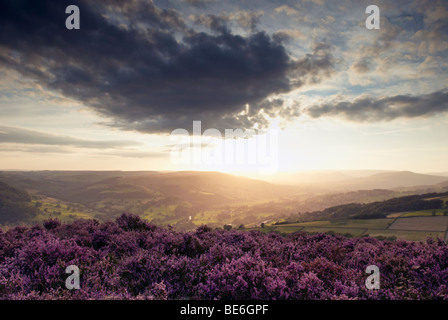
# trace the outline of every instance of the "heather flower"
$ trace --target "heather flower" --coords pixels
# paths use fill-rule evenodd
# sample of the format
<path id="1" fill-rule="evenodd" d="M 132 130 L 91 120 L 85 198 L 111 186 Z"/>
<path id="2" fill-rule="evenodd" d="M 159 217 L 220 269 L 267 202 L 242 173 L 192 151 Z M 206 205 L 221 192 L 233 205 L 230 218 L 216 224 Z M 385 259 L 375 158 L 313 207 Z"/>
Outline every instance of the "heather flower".
<path id="1" fill-rule="evenodd" d="M 57 220 L 47 220 L 43 224 L 29 227 L 16 227 L 0 232 L 0 299 L 50 300 L 55 299 L 136 300 L 193 299 L 351 299 L 448 299 L 448 247 L 441 239 L 413 242 L 400 240 L 386 241 L 367 237 L 361 238 L 347 238 L 335 235 L 297 233 L 286 236 L 253 232 L 215 230 L 203 225 L 193 232 L 180 232 L 151 225 L 137 216 L 124 214 L 115 221 L 101 223 L 96 220 L 79 220 L 69 224 L 64 224 Z M 80 271 L 80 290 L 70 290 L 65 287 L 66 274 L 64 269 L 69 265 L 77 265 Z M 368 276 L 365 272 L 367 265 L 377 265 L 380 271 L 380 290 L 368 290 L 364 282 Z"/>

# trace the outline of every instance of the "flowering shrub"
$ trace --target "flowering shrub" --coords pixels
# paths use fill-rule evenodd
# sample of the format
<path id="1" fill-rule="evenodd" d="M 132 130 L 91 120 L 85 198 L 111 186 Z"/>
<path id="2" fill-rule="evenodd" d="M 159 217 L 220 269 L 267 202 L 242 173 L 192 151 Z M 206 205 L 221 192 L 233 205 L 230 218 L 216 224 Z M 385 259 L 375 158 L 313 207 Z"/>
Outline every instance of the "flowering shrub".
<path id="1" fill-rule="evenodd" d="M 193 232 L 180 232 L 151 225 L 136 216 L 124 214 L 114 222 L 99 223 L 95 220 L 80 220 L 70 224 L 63 224 L 56 220 L 45 221 L 42 226 L 18 227 L 0 232 L 0 299 L 238 299 L 448 299 L 448 246 L 441 240 L 436 241 L 429 239 L 423 242 L 387 241 L 370 238 L 346 238 L 334 235 L 297 233 L 287 236 L 275 234 L 263 234 L 257 231 L 212 230 L 204 225 Z M 364 284 L 368 276 L 365 272 L 367 265 L 377 265 L 380 271 L 380 290 L 368 290 Z M 64 286 L 68 275 L 65 271 L 68 265 L 77 265 L 80 271 L 80 289 L 69 290 Z"/>

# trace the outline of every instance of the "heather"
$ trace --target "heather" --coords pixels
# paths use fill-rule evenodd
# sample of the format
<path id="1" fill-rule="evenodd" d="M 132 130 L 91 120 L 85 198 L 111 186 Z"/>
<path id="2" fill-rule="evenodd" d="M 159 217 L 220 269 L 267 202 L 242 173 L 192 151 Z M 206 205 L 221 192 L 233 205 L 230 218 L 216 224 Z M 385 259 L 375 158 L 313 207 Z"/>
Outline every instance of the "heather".
<path id="1" fill-rule="evenodd" d="M 216 230 L 203 226 L 192 232 L 181 232 L 152 225 L 136 216 L 125 214 L 113 221 L 101 223 L 95 220 L 80 220 L 65 225 L 56 220 L 47 220 L 43 224 L 30 227 L 16 227 L 0 233 L 0 299 L 253 299 L 448 299 L 448 246 L 442 241 L 428 240 L 419 242 L 379 240 L 374 238 L 347 238 L 337 235 L 297 233 L 287 236 L 272 233 L 266 234 L 256 231 Z M 365 287 L 366 274 L 365 270 L 368 265 L 377 265 L 380 270 L 380 290 L 370 290 Z M 77 265 L 80 271 L 80 290 L 68 290 L 65 286 L 65 281 L 69 275 L 64 272 L 68 265 Z"/>

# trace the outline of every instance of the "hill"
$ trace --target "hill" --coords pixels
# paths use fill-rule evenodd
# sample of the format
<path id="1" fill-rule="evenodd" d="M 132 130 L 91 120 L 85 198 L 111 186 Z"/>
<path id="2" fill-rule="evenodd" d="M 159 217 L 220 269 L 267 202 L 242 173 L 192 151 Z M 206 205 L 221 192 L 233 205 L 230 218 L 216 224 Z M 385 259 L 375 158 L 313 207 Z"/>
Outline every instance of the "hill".
<path id="1" fill-rule="evenodd" d="M 407 171 L 392 171 L 370 170 L 329 170 L 325 171 L 308 171 L 298 172 L 280 173 L 275 176 L 271 177 L 267 181 L 274 183 L 278 183 L 297 186 L 306 186 L 309 191 L 316 192 L 325 192 L 366 190 L 381 189 L 410 188 L 425 186 L 430 186 L 448 181 L 448 177 L 442 173 L 440 175 L 434 174 L 424 174 Z"/>
<path id="2" fill-rule="evenodd" d="M 346 180 L 338 182 L 335 186 L 335 188 L 356 190 L 357 189 L 389 189 L 403 187 L 412 187 L 426 185 L 432 185 L 444 182 L 448 180 L 447 177 L 422 174 L 420 174 L 408 171 L 402 171 L 400 172 L 386 172 L 374 174 L 370 176 Z"/>
<path id="3" fill-rule="evenodd" d="M 351 203 L 330 207 L 323 210 L 303 213 L 298 213 L 294 221 L 294 217 L 290 217 L 288 222 L 296 222 L 341 219 L 348 219 L 352 218 L 357 219 L 364 219 L 385 218 L 388 214 L 401 212 L 434 209 L 438 209 L 443 208 L 446 204 L 441 198 L 448 196 L 448 192 L 443 193 L 433 193 L 418 195 L 413 195 L 401 197 L 397 197 L 383 201 L 379 201 L 368 203 Z"/>
<path id="4" fill-rule="evenodd" d="M 12 187 L 6 183 L 0 182 L 0 223 L 3 224 L 8 223 L 12 223 L 26 219 L 32 218 L 39 212 L 37 208 L 31 207 L 31 199 L 30 195 L 26 192 Z"/>
<path id="5" fill-rule="evenodd" d="M 275 213 L 275 211 L 258 213 L 249 211 L 247 206 L 277 200 L 281 197 L 294 195 L 296 189 L 292 187 L 276 185 L 263 181 L 216 172 L 185 171 L 181 172 L 160 172 L 150 171 L 146 172 L 98 171 L 53 171 L 13 172 L 0 172 L 0 178 L 15 187 L 23 189 L 35 195 L 42 204 L 42 210 L 54 214 L 65 221 L 72 221 L 78 218 L 91 217 L 103 221 L 112 219 L 124 212 L 137 214 L 159 225 L 172 225 L 177 229 L 192 229 L 203 223 L 213 223 L 219 226 L 228 223 L 253 223 Z"/>
<path id="6" fill-rule="evenodd" d="M 33 192 L 67 201 L 86 204 L 103 201 L 109 199 L 155 200 L 166 199 L 175 199 L 179 201 L 186 201 L 199 205 L 225 205 L 233 203 L 271 199 L 277 197 L 291 188 L 277 186 L 267 182 L 216 172 L 185 171 L 181 172 L 144 172 L 100 171 L 38 171 L 36 172 L 1 172 L 0 177 L 12 185 Z"/>

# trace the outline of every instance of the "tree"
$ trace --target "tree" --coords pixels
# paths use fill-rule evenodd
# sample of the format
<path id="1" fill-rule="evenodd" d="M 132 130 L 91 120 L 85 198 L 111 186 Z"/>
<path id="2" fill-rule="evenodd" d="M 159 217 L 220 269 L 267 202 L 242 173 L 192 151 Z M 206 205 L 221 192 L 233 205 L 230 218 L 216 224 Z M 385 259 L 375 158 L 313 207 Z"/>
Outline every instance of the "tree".
<path id="1" fill-rule="evenodd" d="M 225 224 L 223 228 L 225 230 L 231 230 L 232 229 L 232 225 L 230 224 Z"/>

